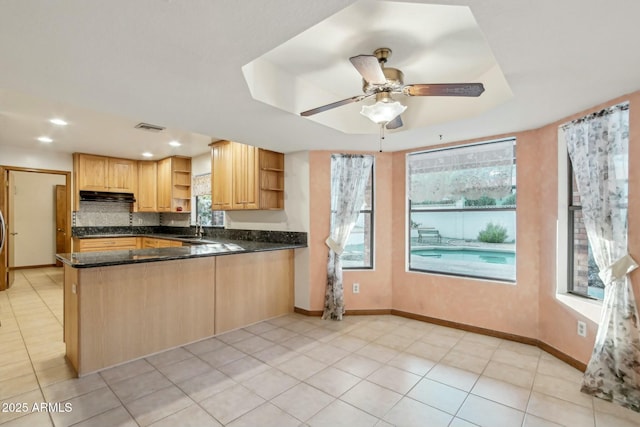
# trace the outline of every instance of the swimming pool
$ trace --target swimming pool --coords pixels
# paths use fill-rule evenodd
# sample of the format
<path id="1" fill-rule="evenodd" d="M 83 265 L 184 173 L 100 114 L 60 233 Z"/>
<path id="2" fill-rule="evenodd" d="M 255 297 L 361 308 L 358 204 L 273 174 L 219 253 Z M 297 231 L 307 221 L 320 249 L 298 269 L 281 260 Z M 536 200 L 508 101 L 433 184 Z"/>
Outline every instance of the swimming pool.
<path id="1" fill-rule="evenodd" d="M 417 249 L 411 250 L 411 255 L 415 255 L 435 260 L 446 261 L 462 261 L 472 263 L 499 264 L 506 265 L 515 265 L 515 252 L 506 251 L 484 250 L 460 248 L 453 249 L 437 248 L 431 249 Z"/>

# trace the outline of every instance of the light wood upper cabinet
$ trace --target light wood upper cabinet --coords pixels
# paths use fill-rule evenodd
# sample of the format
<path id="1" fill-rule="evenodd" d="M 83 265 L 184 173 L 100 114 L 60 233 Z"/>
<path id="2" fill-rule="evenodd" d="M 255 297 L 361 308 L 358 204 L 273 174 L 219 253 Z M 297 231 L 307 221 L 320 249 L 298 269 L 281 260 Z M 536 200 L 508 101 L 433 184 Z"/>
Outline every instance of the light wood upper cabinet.
<path id="1" fill-rule="evenodd" d="M 157 162 L 153 161 L 138 161 L 138 191 L 136 195 L 137 212 L 157 212 Z"/>
<path id="2" fill-rule="evenodd" d="M 133 160 L 74 153 L 74 168 L 77 190 L 121 192 L 134 193 L 136 189 L 137 168 L 136 161 Z"/>
<path id="3" fill-rule="evenodd" d="M 137 163 L 135 160 L 114 158 L 108 158 L 107 163 L 108 191 L 117 192 L 135 193 L 137 178 Z"/>
<path id="4" fill-rule="evenodd" d="M 167 212 L 171 211 L 171 162 L 170 157 L 157 162 L 157 210 L 160 212 Z"/>
<path id="5" fill-rule="evenodd" d="M 73 153 L 73 179 L 75 195 L 75 209 L 79 211 L 79 190 L 114 192 L 133 193 L 137 193 L 137 163 L 135 160 L 116 158 L 78 153 Z"/>
<path id="6" fill-rule="evenodd" d="M 212 210 L 232 210 L 232 198 L 233 162 L 233 147 L 231 141 L 219 141 L 212 144 L 211 156 L 212 172 L 211 176 L 212 202 Z"/>
<path id="7" fill-rule="evenodd" d="M 269 209 L 280 210 L 284 208 L 284 154 L 262 149 L 244 144 L 228 141 L 217 141 L 212 144 L 212 210 L 246 210 Z"/>
<path id="8" fill-rule="evenodd" d="M 102 191 L 108 191 L 108 158 L 103 156 L 97 156 L 85 154 L 79 154 L 75 153 L 73 157 L 74 163 L 74 177 L 76 181 L 76 190 Z"/>
<path id="9" fill-rule="evenodd" d="M 280 210 L 284 208 L 284 154 L 272 151 L 259 149 L 260 199 L 260 205 L 264 209 Z"/>
<path id="10" fill-rule="evenodd" d="M 259 192 L 258 173 L 258 148 L 244 144 L 233 143 L 233 176 L 232 180 L 233 190 L 232 209 L 258 209 Z"/>
<path id="11" fill-rule="evenodd" d="M 158 161 L 140 161 L 78 153 L 73 154 L 73 174 L 75 193 L 75 211 L 80 210 L 80 204 L 78 191 L 82 190 L 133 193 L 137 199 L 133 210 L 140 212 L 191 212 L 191 157 L 174 156 Z"/>
<path id="12" fill-rule="evenodd" d="M 158 161 L 157 166 L 157 210 L 160 212 L 191 212 L 191 158 L 175 156 Z"/>

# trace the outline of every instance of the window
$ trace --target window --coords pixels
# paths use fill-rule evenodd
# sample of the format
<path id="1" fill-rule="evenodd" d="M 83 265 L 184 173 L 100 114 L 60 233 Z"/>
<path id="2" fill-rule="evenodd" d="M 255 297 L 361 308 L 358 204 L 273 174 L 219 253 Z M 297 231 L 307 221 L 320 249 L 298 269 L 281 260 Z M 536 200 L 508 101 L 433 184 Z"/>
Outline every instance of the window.
<path id="1" fill-rule="evenodd" d="M 580 197 L 577 188 L 570 159 L 568 159 L 569 179 L 568 229 L 569 233 L 569 261 L 568 292 L 582 296 L 601 300 L 604 296 L 604 285 L 598 276 L 599 270 L 595 262 L 591 248 L 588 241 L 586 229 L 582 220 L 582 209 Z"/>
<path id="2" fill-rule="evenodd" d="M 211 226 L 212 224 L 211 196 L 212 195 L 200 195 L 195 197 L 196 201 L 196 222 L 204 226 Z"/>
<path id="3" fill-rule="evenodd" d="M 211 173 L 193 176 L 192 189 L 192 193 L 195 199 L 195 221 L 204 226 L 213 226 L 224 227 L 224 211 L 211 211 Z"/>
<path id="4" fill-rule="evenodd" d="M 576 184 L 570 159 L 567 155 L 568 169 L 569 196 L 568 211 L 568 276 L 567 289 L 569 293 L 589 298 L 600 300 L 604 299 L 604 284 L 598 275 L 600 271 L 595 261 L 591 247 L 588 240 L 585 226 L 582 220 L 582 208 L 581 201 Z M 628 152 L 617 161 L 621 168 L 626 167 L 628 160 Z M 624 188 L 625 204 L 625 210 L 628 197 L 628 179 L 625 179 L 621 187 Z M 626 176 L 626 174 L 618 174 L 617 176 Z"/>
<path id="5" fill-rule="evenodd" d="M 364 202 L 355 225 L 345 245 L 345 249 L 341 256 L 343 269 L 373 269 L 373 219 L 374 215 L 373 210 L 373 182 L 374 166 L 372 165 L 370 176 L 365 192 Z M 335 210 L 334 206 L 332 206 L 332 222 Z"/>
<path id="6" fill-rule="evenodd" d="M 407 179 L 409 212 L 408 223 L 409 270 L 514 282 L 516 278 L 516 184 L 515 139 L 504 140 L 409 154 L 407 158 Z"/>

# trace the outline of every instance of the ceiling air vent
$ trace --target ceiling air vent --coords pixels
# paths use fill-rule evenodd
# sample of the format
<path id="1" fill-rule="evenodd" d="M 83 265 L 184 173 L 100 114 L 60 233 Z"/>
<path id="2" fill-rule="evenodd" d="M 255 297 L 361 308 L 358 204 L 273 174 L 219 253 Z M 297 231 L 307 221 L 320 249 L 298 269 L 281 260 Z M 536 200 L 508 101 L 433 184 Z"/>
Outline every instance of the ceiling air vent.
<path id="1" fill-rule="evenodd" d="M 165 127 L 160 126 L 141 122 L 135 126 L 135 128 L 153 132 L 159 132 L 164 131 Z"/>

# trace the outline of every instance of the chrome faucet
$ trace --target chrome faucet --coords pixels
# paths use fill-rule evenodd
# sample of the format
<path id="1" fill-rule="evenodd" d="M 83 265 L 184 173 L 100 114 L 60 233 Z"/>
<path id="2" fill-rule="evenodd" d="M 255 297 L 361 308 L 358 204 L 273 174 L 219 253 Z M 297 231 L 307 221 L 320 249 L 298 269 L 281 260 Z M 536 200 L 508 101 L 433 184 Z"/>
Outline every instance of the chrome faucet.
<path id="1" fill-rule="evenodd" d="M 195 234 L 197 238 L 202 238 L 204 233 L 203 228 L 198 219 L 195 224 Z"/>

